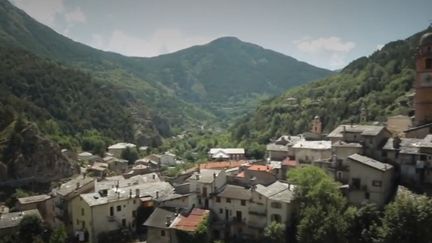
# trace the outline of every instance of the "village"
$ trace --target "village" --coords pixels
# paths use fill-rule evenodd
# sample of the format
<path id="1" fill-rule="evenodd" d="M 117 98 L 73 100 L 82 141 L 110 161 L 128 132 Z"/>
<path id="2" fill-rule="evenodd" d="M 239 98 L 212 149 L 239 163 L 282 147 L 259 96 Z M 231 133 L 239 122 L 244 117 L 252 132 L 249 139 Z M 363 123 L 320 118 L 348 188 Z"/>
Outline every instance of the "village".
<path id="1" fill-rule="evenodd" d="M 310 131 L 306 131 L 302 134 L 287 134 L 267 144 L 265 158 L 246 158 L 244 148 L 213 148 L 208 151 L 208 161 L 200 163 L 174 177 L 168 177 L 161 172 L 163 168 L 175 166 L 183 162 L 170 152 L 145 155 L 132 162 L 122 158 L 126 151 L 137 151 L 138 156 L 148 149 L 129 143 L 118 143 L 108 147 L 103 158 L 85 151 L 76 155 L 82 166 L 80 174 L 64 182 L 47 194 L 18 198 L 14 211 L 2 205 L 0 215 L 0 236 L 16 230 L 21 220 L 27 215 L 35 215 L 53 229 L 63 225 L 68 233 L 75 237 L 76 242 L 98 242 L 120 234 L 124 237 L 131 235 L 150 243 L 161 242 L 182 242 L 179 232 L 190 234 L 200 230 L 202 224 L 210 222 L 211 226 L 206 235 L 207 239 L 217 240 L 232 239 L 260 239 L 266 226 L 276 221 L 288 227 L 294 223 L 292 218 L 295 208 L 295 184 L 291 184 L 287 178 L 289 171 L 299 167 L 314 166 L 319 167 L 341 184 L 340 190 L 352 205 L 362 205 L 372 203 L 381 208 L 394 198 L 400 185 L 428 193 L 432 184 L 432 86 L 425 74 L 432 71 L 432 34 L 426 34 L 421 40 L 417 57 L 417 77 L 415 82 L 414 117 L 402 115 L 389 117 L 385 123 L 369 121 L 365 110 L 358 111 L 358 120 L 337 126 L 329 134 L 324 134 L 320 116 L 311 117 Z"/>

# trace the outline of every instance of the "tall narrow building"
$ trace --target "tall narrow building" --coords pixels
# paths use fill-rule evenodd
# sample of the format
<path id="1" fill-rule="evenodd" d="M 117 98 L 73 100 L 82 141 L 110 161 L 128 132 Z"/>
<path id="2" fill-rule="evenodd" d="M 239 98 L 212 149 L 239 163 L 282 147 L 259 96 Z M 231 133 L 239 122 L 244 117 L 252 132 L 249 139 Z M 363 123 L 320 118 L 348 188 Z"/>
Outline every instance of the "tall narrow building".
<path id="1" fill-rule="evenodd" d="M 425 124 L 432 123 L 432 32 L 423 35 L 421 39 L 416 57 L 416 78 L 414 86 L 416 91 L 414 99 L 415 117 L 415 125 L 420 126 Z"/>

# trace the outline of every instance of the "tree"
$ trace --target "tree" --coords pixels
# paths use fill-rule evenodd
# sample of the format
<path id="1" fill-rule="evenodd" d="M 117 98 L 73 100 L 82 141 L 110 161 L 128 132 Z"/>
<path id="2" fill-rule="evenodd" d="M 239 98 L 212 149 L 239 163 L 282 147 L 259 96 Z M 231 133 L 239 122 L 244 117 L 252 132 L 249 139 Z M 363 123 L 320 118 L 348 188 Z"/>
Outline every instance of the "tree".
<path id="1" fill-rule="evenodd" d="M 264 236 L 269 242 L 274 243 L 281 243 L 286 242 L 285 237 L 285 225 L 277 222 L 276 221 L 272 221 L 270 225 L 267 226 L 264 230 Z"/>
<path id="2" fill-rule="evenodd" d="M 19 225 L 19 237 L 21 241 L 22 242 L 29 243 L 33 242 L 34 238 L 38 237 L 42 234 L 43 230 L 42 224 L 40 219 L 38 216 L 34 215 L 25 215 L 21 221 Z"/>
<path id="3" fill-rule="evenodd" d="M 53 232 L 50 238 L 49 243 L 62 243 L 66 242 L 67 238 L 67 234 L 66 230 L 63 225 L 61 226 Z"/>
<path id="4" fill-rule="evenodd" d="M 126 149 L 122 151 L 121 155 L 122 159 L 128 160 L 129 165 L 130 164 L 133 164 L 139 157 L 137 152 L 136 149 L 131 149 L 130 147 L 126 147 Z"/>
<path id="5" fill-rule="evenodd" d="M 296 185 L 295 194 L 295 201 L 298 206 L 295 217 L 298 219 L 297 232 L 297 241 L 304 243 L 333 243 L 346 242 L 346 234 L 355 209 L 347 206 L 347 201 L 342 195 L 339 190 L 339 184 L 319 168 L 311 166 L 301 167 L 288 172 L 288 180 L 292 183 Z"/>
<path id="6" fill-rule="evenodd" d="M 351 243 L 366 243 L 375 242 L 379 239 L 378 232 L 379 227 L 381 224 L 381 213 L 374 204 L 368 204 L 357 209 L 351 222 L 348 232 L 348 241 Z"/>
<path id="7" fill-rule="evenodd" d="M 432 243 L 432 232 L 430 229 L 430 225 L 432 225 L 432 199 L 425 196 L 412 193 L 405 189 L 403 189 L 398 191 L 398 195 L 394 201 L 386 206 L 383 219 L 382 220 L 382 226 L 379 230 L 381 242 L 386 243 L 396 242 L 401 243 L 419 242 L 426 243 Z"/>

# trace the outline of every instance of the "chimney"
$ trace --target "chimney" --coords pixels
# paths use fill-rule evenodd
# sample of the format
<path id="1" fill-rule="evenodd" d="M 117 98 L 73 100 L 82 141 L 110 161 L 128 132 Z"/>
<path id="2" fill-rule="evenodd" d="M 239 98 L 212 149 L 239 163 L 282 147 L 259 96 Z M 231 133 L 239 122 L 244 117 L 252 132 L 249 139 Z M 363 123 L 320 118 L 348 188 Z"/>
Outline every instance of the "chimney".
<path id="1" fill-rule="evenodd" d="M 344 124 L 343 128 L 343 132 L 346 132 L 346 126 Z"/>
<path id="2" fill-rule="evenodd" d="M 129 194 L 129 198 L 132 198 L 132 189 L 130 189 Z"/>
<path id="3" fill-rule="evenodd" d="M 86 173 L 83 173 L 83 179 L 86 178 Z"/>
<path id="4" fill-rule="evenodd" d="M 199 174 L 196 174 L 196 180 L 199 180 Z"/>
<path id="5" fill-rule="evenodd" d="M 215 180 L 216 176 L 216 173 L 213 173 L 213 177 Z"/>
<path id="6" fill-rule="evenodd" d="M 76 185 L 76 189 L 79 189 L 80 185 L 80 182 L 77 182 Z"/>
<path id="7" fill-rule="evenodd" d="M 159 191 L 156 191 L 156 199 L 160 198 L 159 197 Z"/>
<path id="8" fill-rule="evenodd" d="M 156 176 L 154 173 L 152 176 L 153 180 L 155 180 Z"/>
<path id="9" fill-rule="evenodd" d="M 136 195 L 134 196 L 139 197 L 140 193 L 140 189 L 137 188 L 135 191 L 135 192 Z"/>

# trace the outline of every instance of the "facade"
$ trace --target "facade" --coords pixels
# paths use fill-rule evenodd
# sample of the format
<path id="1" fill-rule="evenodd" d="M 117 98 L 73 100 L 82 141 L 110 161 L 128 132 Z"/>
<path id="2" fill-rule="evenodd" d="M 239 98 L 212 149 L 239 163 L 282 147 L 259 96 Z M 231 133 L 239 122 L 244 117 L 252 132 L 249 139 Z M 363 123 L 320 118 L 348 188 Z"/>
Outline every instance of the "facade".
<path id="1" fill-rule="evenodd" d="M 425 33 L 421 38 L 416 56 L 416 78 L 414 86 L 416 92 L 414 97 L 415 117 L 415 125 L 418 126 L 430 123 L 432 123 L 432 33 Z"/>
<path id="2" fill-rule="evenodd" d="M 331 142 L 329 141 L 325 141 L 321 140 L 323 141 L 298 141 L 293 147 L 295 155 L 295 160 L 299 163 L 311 163 L 314 161 L 318 160 L 322 160 L 331 158 L 332 154 Z"/>
<path id="3" fill-rule="evenodd" d="M 73 200 L 72 205 L 73 231 L 78 234 L 88 235 L 88 242 L 97 242 L 97 238 L 100 233 L 123 229 L 134 229 L 136 226 L 137 211 L 139 207 L 152 208 L 160 201 L 164 200 L 174 193 L 174 189 L 168 182 L 152 182 L 143 184 L 126 187 L 122 187 L 110 189 L 103 189 L 93 193 L 82 194 Z"/>
<path id="4" fill-rule="evenodd" d="M 53 227 L 57 225 L 55 212 L 54 207 L 55 209 L 54 197 L 53 199 L 50 195 L 44 194 L 40 194 L 42 195 L 38 195 L 32 196 L 19 198 L 17 199 L 16 208 L 17 210 L 22 211 L 32 210 L 34 209 L 38 210 L 42 217 L 44 222 L 48 224 Z"/>
<path id="5" fill-rule="evenodd" d="M 407 138 L 390 138 L 384 147 L 387 160 L 398 165 L 400 170 L 400 178 L 403 183 L 410 184 L 417 184 L 432 183 L 432 142 L 431 144 L 432 135 L 428 135 L 425 139 Z"/>
<path id="6" fill-rule="evenodd" d="M 322 124 L 319 116 L 315 116 L 312 122 L 312 127 L 311 132 L 315 134 L 321 134 L 322 132 Z"/>
<path id="7" fill-rule="evenodd" d="M 93 178 L 84 176 L 85 175 L 80 175 L 64 183 L 58 188 L 53 190 L 54 197 L 55 212 L 56 218 L 56 222 L 59 221 L 63 223 L 68 231 L 72 229 L 72 223 L 73 225 L 72 216 L 72 207 L 71 203 L 74 198 L 79 197 L 80 194 L 92 191 L 94 190 L 95 183 Z"/>
<path id="8" fill-rule="evenodd" d="M 350 170 L 349 177 L 349 189 L 348 198 L 350 202 L 359 205 L 365 203 L 374 203 L 379 207 L 383 207 L 390 199 L 394 190 L 393 191 L 394 181 L 394 168 L 392 165 L 383 163 L 362 155 L 355 154 L 348 157 L 348 161 Z"/>
<path id="9" fill-rule="evenodd" d="M 221 170 L 203 169 L 193 173 L 186 181 L 189 182 L 191 197 L 191 207 L 198 207 L 206 209 L 212 208 L 212 196 L 221 191 L 226 184 L 227 180 L 225 171 Z"/>

